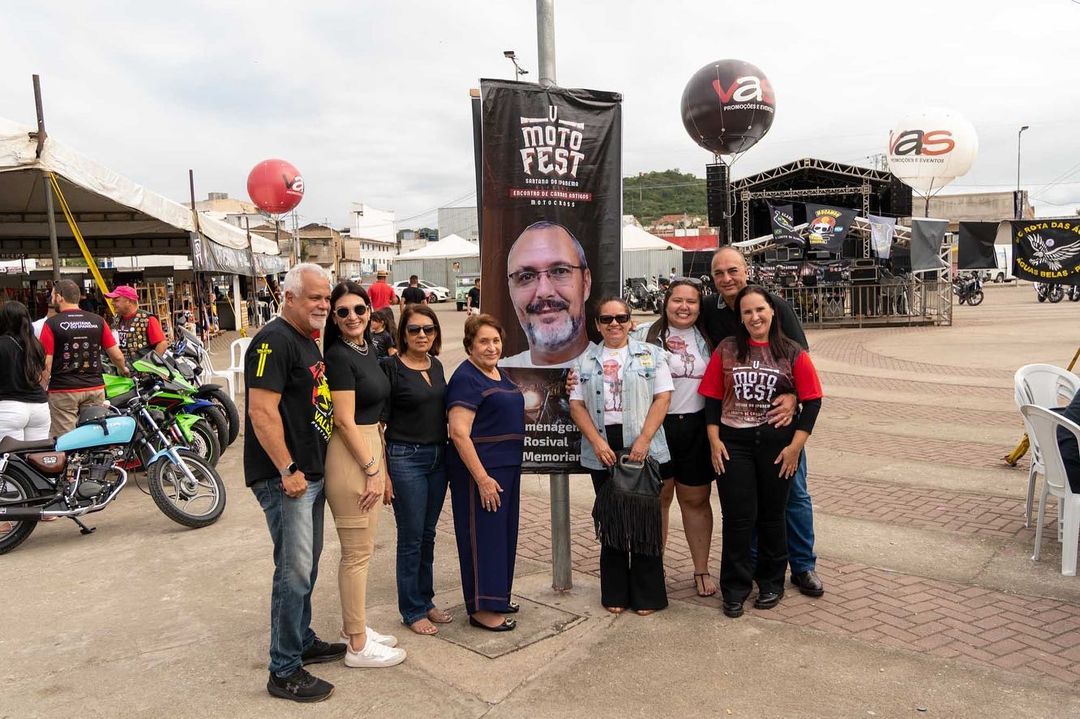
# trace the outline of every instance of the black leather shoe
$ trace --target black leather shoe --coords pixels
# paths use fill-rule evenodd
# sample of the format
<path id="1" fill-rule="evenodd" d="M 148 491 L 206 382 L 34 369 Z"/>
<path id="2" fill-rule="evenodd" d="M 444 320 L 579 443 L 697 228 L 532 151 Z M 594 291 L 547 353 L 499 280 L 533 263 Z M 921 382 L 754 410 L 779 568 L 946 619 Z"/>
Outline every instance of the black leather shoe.
<path id="1" fill-rule="evenodd" d="M 812 597 L 821 597 L 824 593 L 824 588 L 820 579 L 814 570 L 810 570 L 805 572 L 795 573 L 791 574 L 791 581 L 799 590 L 804 595 Z"/>
<path id="2" fill-rule="evenodd" d="M 743 602 L 732 602 L 724 601 L 722 610 L 725 616 L 732 618 L 737 618 L 743 615 L 744 611 Z"/>
<path id="3" fill-rule="evenodd" d="M 499 610 L 498 613 L 505 614 L 514 614 L 518 613 L 520 609 L 520 605 L 517 603 L 512 601 L 508 603 L 507 609 Z"/>
<path id="4" fill-rule="evenodd" d="M 785 593 L 782 590 L 778 592 L 765 592 L 759 593 L 753 605 L 755 609 L 767 610 L 776 607 L 779 603 Z"/>
<path id="5" fill-rule="evenodd" d="M 487 626 L 470 615 L 469 619 L 469 623 L 471 626 L 494 632 L 499 632 L 510 631 L 516 628 L 516 621 L 511 618 L 505 618 L 500 624 L 493 626 Z"/>

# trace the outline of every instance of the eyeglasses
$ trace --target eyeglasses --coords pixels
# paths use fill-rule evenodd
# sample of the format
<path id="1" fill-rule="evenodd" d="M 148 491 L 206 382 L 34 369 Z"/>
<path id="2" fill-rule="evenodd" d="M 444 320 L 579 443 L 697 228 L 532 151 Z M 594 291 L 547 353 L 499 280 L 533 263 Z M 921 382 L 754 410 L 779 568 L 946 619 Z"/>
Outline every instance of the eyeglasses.
<path id="1" fill-rule="evenodd" d="M 557 265 L 545 270 L 525 269 L 510 273 L 508 277 L 515 288 L 521 289 L 533 286 L 538 282 L 541 276 L 546 276 L 553 285 L 568 285 L 572 280 L 574 270 L 586 270 L 586 265 Z"/>
<path id="2" fill-rule="evenodd" d="M 434 325 L 415 325 L 411 324 L 406 326 L 406 329 L 409 335 L 416 336 L 422 333 L 427 336 L 434 335 L 437 331 Z"/>
<path id="3" fill-rule="evenodd" d="M 365 315 L 368 309 L 367 305 L 360 304 L 352 307 L 352 313 L 359 317 L 361 317 Z M 340 307 L 335 310 L 335 313 L 338 317 L 343 319 L 348 317 L 350 313 L 350 309 L 347 307 Z"/>
<path id="4" fill-rule="evenodd" d="M 624 313 L 623 314 L 611 315 L 598 315 L 597 320 L 600 324 L 609 325 L 616 321 L 619 324 L 624 324 L 630 321 L 632 315 Z"/>

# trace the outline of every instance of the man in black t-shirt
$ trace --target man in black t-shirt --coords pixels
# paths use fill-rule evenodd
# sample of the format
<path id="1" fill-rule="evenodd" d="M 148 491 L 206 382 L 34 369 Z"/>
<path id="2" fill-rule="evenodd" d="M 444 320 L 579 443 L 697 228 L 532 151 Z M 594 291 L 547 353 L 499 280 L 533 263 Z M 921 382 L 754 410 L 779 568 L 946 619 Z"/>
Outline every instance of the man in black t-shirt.
<path id="1" fill-rule="evenodd" d="M 320 350 L 312 336 L 323 329 L 330 310 L 330 282 L 325 269 L 307 262 L 293 267 L 285 277 L 282 313 L 256 333 L 245 355 L 245 380 L 247 405 L 244 476 L 263 509 L 274 546 L 275 567 L 271 605 L 270 674 L 266 689 L 271 695 L 303 702 L 319 701 L 331 695 L 334 686 L 309 674 L 302 666 L 342 658 L 347 650 L 344 643 L 329 644 L 318 639 L 311 627 L 311 595 L 317 574 L 323 536 L 325 451 L 333 429 L 333 405 Z"/>
<path id="2" fill-rule="evenodd" d="M 814 549 L 813 507 L 806 483 L 807 467 L 803 451 L 790 488 L 787 510 L 787 542 L 792 581 L 804 595 L 819 597 L 824 593 L 823 585 L 816 572 L 816 556 Z M 714 255 L 711 268 L 717 294 L 706 298 L 702 304 L 702 313 L 707 331 L 714 346 L 735 333 L 742 320 L 733 305 L 738 293 L 749 284 L 747 266 L 743 254 L 733 247 L 721 247 Z M 790 306 L 781 298 L 771 293 L 783 333 L 809 350 L 808 342 L 801 324 Z M 774 409 L 768 413 L 770 423 L 786 420 L 790 423 L 795 395 L 780 396 L 774 403 Z"/>
<path id="3" fill-rule="evenodd" d="M 481 280 L 478 276 L 474 281 L 474 287 L 468 291 L 466 301 L 468 315 L 478 314 L 480 306 L 480 284 Z"/>
<path id="4" fill-rule="evenodd" d="M 418 286 L 418 275 L 411 275 L 409 279 L 409 286 L 405 288 L 402 292 L 399 303 L 399 311 L 404 309 L 404 306 L 408 304 L 427 304 L 427 298 L 426 292 Z"/>

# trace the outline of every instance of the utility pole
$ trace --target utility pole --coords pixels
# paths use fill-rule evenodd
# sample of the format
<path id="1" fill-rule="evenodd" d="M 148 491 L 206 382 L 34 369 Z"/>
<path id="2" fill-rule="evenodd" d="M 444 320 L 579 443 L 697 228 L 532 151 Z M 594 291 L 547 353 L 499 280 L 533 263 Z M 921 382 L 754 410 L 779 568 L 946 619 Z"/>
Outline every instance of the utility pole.
<path id="1" fill-rule="evenodd" d="M 44 184 L 45 188 L 47 217 L 49 232 L 51 257 L 53 266 L 53 281 L 54 285 L 60 281 L 60 264 L 54 206 L 54 194 L 52 185 L 46 174 Z M 32 78 L 37 124 L 37 131 L 32 135 L 36 142 L 36 158 L 40 159 L 47 137 L 43 113 L 43 105 L 39 75 L 33 74 Z"/>
<path id="2" fill-rule="evenodd" d="M 569 474 L 565 473 L 554 473 L 549 476 L 550 497 L 552 562 L 552 588 L 559 593 L 572 590 L 572 571 L 570 545 Z M 555 35 L 554 24 L 554 0 L 536 0 L 537 14 L 538 72 L 539 85 L 545 89 L 556 85 Z"/>

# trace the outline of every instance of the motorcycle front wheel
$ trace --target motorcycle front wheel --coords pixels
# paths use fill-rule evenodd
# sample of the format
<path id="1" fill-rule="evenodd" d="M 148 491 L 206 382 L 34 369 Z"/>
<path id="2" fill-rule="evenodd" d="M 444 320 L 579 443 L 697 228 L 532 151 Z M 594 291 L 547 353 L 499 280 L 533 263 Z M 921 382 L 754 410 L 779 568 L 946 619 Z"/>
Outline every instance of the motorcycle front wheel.
<path id="1" fill-rule="evenodd" d="M 1057 303 L 1061 302 L 1064 298 L 1064 292 L 1060 288 L 1060 286 L 1056 286 L 1049 292 L 1049 296 L 1048 298 L 1051 303 Z"/>
<path id="2" fill-rule="evenodd" d="M 982 303 L 984 298 L 984 294 L 981 290 L 977 290 L 967 298 L 968 304 L 971 306 L 976 306 Z"/>
<path id="3" fill-rule="evenodd" d="M 184 526 L 195 528 L 205 527 L 216 522 L 223 512 L 226 504 L 226 490 L 223 482 L 216 470 L 201 458 L 186 450 L 179 450 L 180 459 L 191 474 L 191 478 L 166 455 L 151 465 L 147 473 L 152 498 L 159 509 L 170 519 Z"/>
<path id="4" fill-rule="evenodd" d="M 197 395 L 210 400 L 217 404 L 225 416 L 228 426 L 228 442 L 221 445 L 223 449 L 235 441 L 240 431 L 241 421 L 236 405 L 227 392 L 217 385 L 205 384 L 199 388 Z"/>
<path id="5" fill-rule="evenodd" d="M 4 554 L 13 550 L 28 538 L 39 522 L 33 521 L 20 521 L 0 520 L 0 554 Z M 0 477 L 0 501 L 9 502 L 15 502 L 27 500 L 37 495 L 29 481 L 9 471 L 6 475 Z"/>

